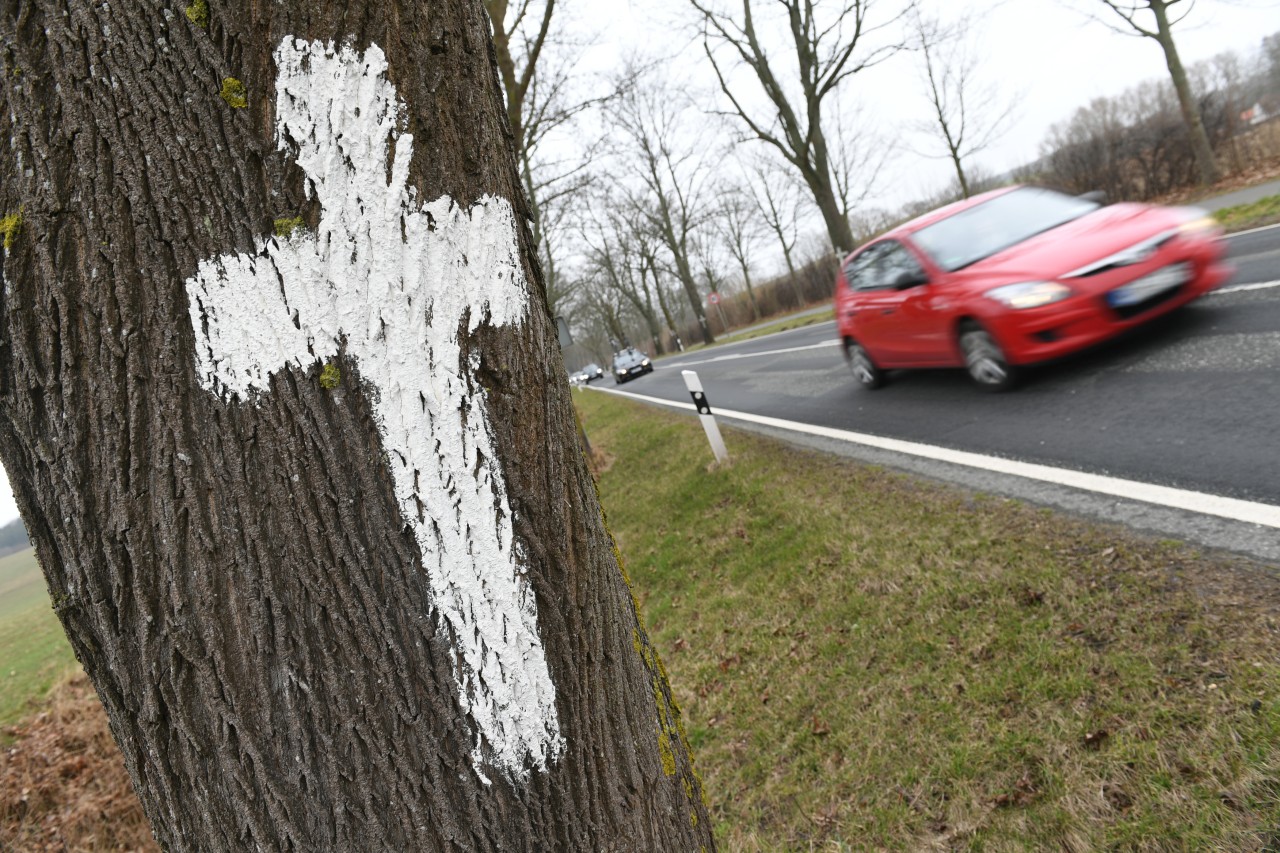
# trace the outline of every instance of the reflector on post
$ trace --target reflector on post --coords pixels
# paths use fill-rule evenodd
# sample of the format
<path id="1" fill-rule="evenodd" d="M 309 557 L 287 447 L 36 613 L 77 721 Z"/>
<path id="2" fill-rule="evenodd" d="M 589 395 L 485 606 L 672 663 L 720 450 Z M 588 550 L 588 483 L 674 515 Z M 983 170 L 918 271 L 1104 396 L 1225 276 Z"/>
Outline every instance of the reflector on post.
<path id="1" fill-rule="evenodd" d="M 686 386 L 690 392 L 717 462 L 725 462 L 728 457 L 727 451 L 710 407 L 704 390 L 696 372 L 685 369 L 682 373 Z"/>

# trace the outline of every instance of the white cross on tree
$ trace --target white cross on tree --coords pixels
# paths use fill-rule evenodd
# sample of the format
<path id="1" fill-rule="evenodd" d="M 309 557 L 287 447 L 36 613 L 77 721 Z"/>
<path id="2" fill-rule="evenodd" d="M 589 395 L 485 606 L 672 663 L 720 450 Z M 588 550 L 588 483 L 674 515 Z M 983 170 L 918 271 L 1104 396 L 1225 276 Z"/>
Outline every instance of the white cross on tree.
<path id="1" fill-rule="evenodd" d="M 525 315 L 529 292 L 520 266 L 512 209 L 504 200 L 487 196 L 467 212 L 446 197 L 421 205 L 406 181 L 414 140 L 400 129 L 403 106 L 386 75 L 386 60 L 376 44 L 364 52 L 287 38 L 277 47 L 276 134 L 278 146 L 293 153 L 322 209 L 318 230 L 264 241 L 255 254 L 228 254 L 201 263 L 187 285 L 198 348 L 198 372 L 205 389 L 249 401 L 270 389 L 270 376 L 292 364 L 302 370 L 346 352 L 370 391 L 402 516 L 420 545 L 434 608 L 454 641 L 460 665 L 454 669 L 461 705 L 477 725 L 474 757 L 520 776 L 528 763 L 542 768 L 562 749 L 552 684 L 538 631 L 536 607 L 512 532 L 511 514 L 474 363 L 463 363 L 458 329 L 519 323 Z"/>

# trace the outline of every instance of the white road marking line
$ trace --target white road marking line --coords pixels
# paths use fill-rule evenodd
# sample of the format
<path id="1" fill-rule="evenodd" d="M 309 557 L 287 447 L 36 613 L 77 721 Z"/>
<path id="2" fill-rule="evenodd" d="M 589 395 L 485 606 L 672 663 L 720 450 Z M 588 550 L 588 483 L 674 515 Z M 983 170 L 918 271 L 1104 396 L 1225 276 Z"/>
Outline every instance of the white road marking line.
<path id="1" fill-rule="evenodd" d="M 1280 224 L 1272 224 L 1232 233 L 1225 235 L 1226 240 L 1236 237 L 1260 232 L 1276 228 L 1280 228 Z"/>
<path id="2" fill-rule="evenodd" d="M 1265 282 L 1236 285 L 1222 288 L 1212 291 L 1208 294 L 1209 296 L 1216 295 L 1280 287 L 1280 280 L 1274 280 Z"/>
<path id="3" fill-rule="evenodd" d="M 700 360 L 665 363 L 659 366 L 666 368 L 679 368 L 702 364 L 781 354 L 825 348 L 839 345 L 839 341 L 835 339 L 816 344 L 759 352 L 732 354 L 724 355 Z"/>
<path id="4" fill-rule="evenodd" d="M 769 417 L 717 408 L 716 415 L 780 429 L 847 442 L 903 454 L 1142 502 L 1267 527 L 1280 528 L 1280 506 L 1260 503 L 1112 477 L 945 448 L 926 444 L 806 424 Z M 694 405 L 608 389 L 594 389 L 604 392 L 688 410 L 694 410 Z"/>

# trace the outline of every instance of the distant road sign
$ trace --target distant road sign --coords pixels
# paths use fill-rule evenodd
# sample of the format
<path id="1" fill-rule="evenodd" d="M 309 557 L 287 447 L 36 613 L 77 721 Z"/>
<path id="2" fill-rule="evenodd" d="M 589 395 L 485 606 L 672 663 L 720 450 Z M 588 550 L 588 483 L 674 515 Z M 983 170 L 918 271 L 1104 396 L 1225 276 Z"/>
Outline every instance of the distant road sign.
<path id="1" fill-rule="evenodd" d="M 708 297 L 708 302 L 714 305 L 720 303 L 720 295 L 716 292 L 711 292 Z"/>

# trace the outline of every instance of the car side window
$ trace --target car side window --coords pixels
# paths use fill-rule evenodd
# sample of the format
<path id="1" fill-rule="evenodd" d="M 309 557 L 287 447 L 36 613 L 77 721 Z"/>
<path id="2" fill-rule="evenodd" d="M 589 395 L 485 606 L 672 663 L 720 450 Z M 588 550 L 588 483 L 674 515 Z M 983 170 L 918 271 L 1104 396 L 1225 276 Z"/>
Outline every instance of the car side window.
<path id="1" fill-rule="evenodd" d="M 868 248 L 851 259 L 846 265 L 844 272 L 849 288 L 855 291 L 862 291 L 878 289 L 882 286 L 877 273 L 877 261 L 882 251 L 883 244 L 876 244 Z"/>
<path id="2" fill-rule="evenodd" d="M 887 241 L 878 245 L 883 247 L 877 264 L 881 286 L 885 288 L 894 287 L 906 276 L 913 281 L 919 282 L 925 279 L 924 270 L 910 250 L 897 241 Z"/>

